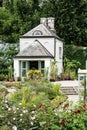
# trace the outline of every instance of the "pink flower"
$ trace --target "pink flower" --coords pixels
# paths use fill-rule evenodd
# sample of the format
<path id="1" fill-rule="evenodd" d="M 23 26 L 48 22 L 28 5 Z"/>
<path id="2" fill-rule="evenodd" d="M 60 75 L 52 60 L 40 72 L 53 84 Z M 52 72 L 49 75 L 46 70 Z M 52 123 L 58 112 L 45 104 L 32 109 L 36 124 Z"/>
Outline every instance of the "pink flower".
<path id="1" fill-rule="evenodd" d="M 66 109 L 69 105 L 69 103 L 66 103 L 63 107 L 63 109 Z"/>
<path id="2" fill-rule="evenodd" d="M 76 114 L 80 114 L 81 113 L 81 109 L 80 111 L 79 109 L 74 112 Z"/>
<path id="3" fill-rule="evenodd" d="M 63 125 L 64 127 L 65 122 L 63 119 L 61 122 L 62 127 Z"/>

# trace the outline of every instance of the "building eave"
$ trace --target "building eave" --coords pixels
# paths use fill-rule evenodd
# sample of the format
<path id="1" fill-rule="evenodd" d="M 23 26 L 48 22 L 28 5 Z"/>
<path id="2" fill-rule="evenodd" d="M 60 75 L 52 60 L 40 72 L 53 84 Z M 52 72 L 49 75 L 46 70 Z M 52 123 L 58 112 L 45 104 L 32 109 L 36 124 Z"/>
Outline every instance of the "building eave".
<path id="1" fill-rule="evenodd" d="M 54 57 L 52 56 L 15 56 L 14 59 L 17 59 L 21 58 L 19 59 L 23 58 L 27 58 L 25 59 L 32 58 L 32 59 L 35 58 L 40 58 L 38 59 L 43 58 L 44 59 L 45 58 L 49 58 L 54 59 Z"/>
<path id="2" fill-rule="evenodd" d="M 26 38 L 24 39 L 29 38 L 55 38 L 61 41 L 64 41 L 62 39 L 56 36 L 20 36 L 20 38 Z"/>

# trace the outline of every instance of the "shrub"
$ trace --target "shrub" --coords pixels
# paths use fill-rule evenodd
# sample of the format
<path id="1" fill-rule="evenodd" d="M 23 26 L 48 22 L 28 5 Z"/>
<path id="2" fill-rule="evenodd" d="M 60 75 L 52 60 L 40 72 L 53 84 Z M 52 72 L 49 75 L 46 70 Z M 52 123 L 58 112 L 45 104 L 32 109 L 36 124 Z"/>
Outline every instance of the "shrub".
<path id="1" fill-rule="evenodd" d="M 51 66 L 50 79 L 51 81 L 55 81 L 57 79 L 58 75 L 58 70 L 57 61 L 53 61 L 51 62 Z"/>
<path id="2" fill-rule="evenodd" d="M 28 77 L 26 78 L 33 79 L 38 79 L 42 77 L 43 76 L 40 70 L 29 70 L 26 75 Z"/>
<path id="3" fill-rule="evenodd" d="M 77 129 L 82 130 L 86 130 L 87 126 L 86 122 L 87 120 L 87 104 L 82 103 L 78 105 L 77 105 L 73 108 L 71 110 L 71 106 L 70 108 L 69 103 L 67 104 L 68 103 L 64 104 L 63 109 L 63 110 L 60 121 L 61 126 L 61 130 L 62 129 L 70 130 L 68 129 L 75 130 Z"/>
<path id="4" fill-rule="evenodd" d="M 8 75 L 2 73 L 1 75 L 0 73 L 0 81 L 7 80 L 8 80 Z"/>
<path id="5" fill-rule="evenodd" d="M 0 85 L 0 95 L 4 97 L 7 96 L 5 95 L 9 93 L 8 92 L 6 88 L 2 85 Z"/>
<path id="6" fill-rule="evenodd" d="M 27 102 L 29 102 L 31 93 L 31 91 L 29 87 L 24 87 L 20 90 L 19 90 L 15 93 L 10 95 L 10 101 L 12 101 L 14 103 L 18 104 L 20 102 L 24 103 L 23 104 L 23 105 L 27 105 Z"/>

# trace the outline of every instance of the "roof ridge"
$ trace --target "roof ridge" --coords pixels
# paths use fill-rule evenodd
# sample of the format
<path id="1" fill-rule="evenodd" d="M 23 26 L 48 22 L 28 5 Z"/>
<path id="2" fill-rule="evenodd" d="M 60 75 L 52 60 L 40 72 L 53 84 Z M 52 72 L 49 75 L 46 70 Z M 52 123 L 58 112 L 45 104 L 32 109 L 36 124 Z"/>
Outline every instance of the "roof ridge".
<path id="1" fill-rule="evenodd" d="M 38 41 L 40 45 L 44 48 L 46 53 L 48 52 L 50 56 L 51 54 L 52 58 L 54 56 L 47 50 L 45 46 L 42 45 L 39 41 L 40 40 L 35 40 Z"/>

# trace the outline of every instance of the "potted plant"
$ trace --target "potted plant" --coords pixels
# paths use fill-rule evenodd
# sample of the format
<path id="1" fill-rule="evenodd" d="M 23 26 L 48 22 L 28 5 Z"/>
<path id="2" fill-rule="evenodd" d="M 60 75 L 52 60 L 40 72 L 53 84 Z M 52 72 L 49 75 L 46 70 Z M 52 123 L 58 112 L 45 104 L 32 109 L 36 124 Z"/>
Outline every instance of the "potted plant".
<path id="1" fill-rule="evenodd" d="M 51 61 L 51 68 L 50 77 L 50 81 L 55 81 L 56 80 L 58 76 L 58 72 L 57 61 L 53 61 L 52 63 Z"/>

